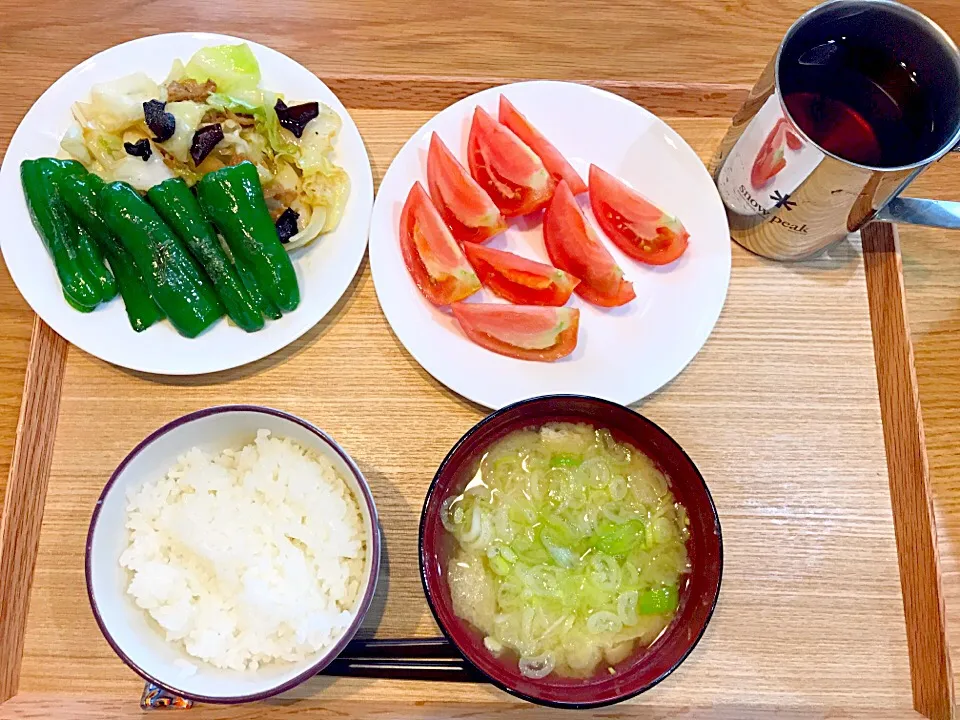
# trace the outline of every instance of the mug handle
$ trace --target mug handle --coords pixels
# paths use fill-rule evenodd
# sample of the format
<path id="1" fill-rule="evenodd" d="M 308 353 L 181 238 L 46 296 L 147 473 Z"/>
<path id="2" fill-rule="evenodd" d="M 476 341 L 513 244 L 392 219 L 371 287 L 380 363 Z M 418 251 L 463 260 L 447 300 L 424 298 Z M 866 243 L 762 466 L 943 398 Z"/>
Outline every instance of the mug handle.
<path id="1" fill-rule="evenodd" d="M 873 220 L 885 222 L 900 223 L 948 229 L 960 229 L 960 202 L 950 201 L 941 201 L 926 199 L 896 197 L 877 213 Z M 950 153 L 960 153 L 960 142 L 951 149 Z"/>
<path id="2" fill-rule="evenodd" d="M 893 199 L 882 209 L 877 213 L 873 220 L 897 223 L 902 223 L 949 229 L 960 229 L 960 202 L 952 201 L 943 201 L 915 198 L 898 198 Z"/>

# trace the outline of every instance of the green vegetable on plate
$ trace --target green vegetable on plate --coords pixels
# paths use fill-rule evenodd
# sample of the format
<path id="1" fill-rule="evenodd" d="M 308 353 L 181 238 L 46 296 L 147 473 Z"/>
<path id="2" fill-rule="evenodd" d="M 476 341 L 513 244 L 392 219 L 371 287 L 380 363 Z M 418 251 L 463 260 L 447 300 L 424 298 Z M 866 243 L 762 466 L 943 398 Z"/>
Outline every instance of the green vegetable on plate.
<path id="1" fill-rule="evenodd" d="M 165 80 L 157 82 L 141 71 L 91 86 L 88 100 L 77 100 L 70 109 L 75 119 L 61 139 L 59 147 L 105 181 L 125 181 L 142 193 L 171 177 L 181 177 L 191 186 L 211 170 L 249 160 L 256 165 L 272 212 L 292 207 L 298 221 L 286 247 L 287 252 L 310 243 L 338 226 L 350 193 L 350 177 L 335 161 L 336 143 L 343 123 L 337 113 L 316 99 L 305 97 L 286 98 L 272 89 L 261 86 L 261 73 L 255 52 L 247 44 L 226 44 L 201 48 L 189 58 L 175 60 Z M 272 317 L 280 317 L 281 306 L 263 304 L 261 309 Z M 276 108 L 286 108 L 284 123 Z M 282 196 L 284 208 L 274 206 Z"/>
<path id="2" fill-rule="evenodd" d="M 57 193 L 52 173 L 37 160 L 25 160 L 20 167 L 21 180 L 28 208 L 34 225 L 52 257 L 65 299 L 72 307 L 83 312 L 91 312 L 102 300 L 102 287 L 98 279 L 78 258 L 76 240 L 69 232 L 70 220 L 65 206 Z"/>
<path id="3" fill-rule="evenodd" d="M 67 213 L 65 218 L 66 230 L 73 240 L 78 262 L 93 276 L 100 288 L 100 300 L 106 302 L 117 295 L 117 286 L 114 276 L 104 261 L 104 256 L 101 249 L 87 231 L 71 214 Z M 49 158 L 40 158 L 36 160 L 41 172 L 49 173 L 54 185 L 54 191 L 58 193 L 57 184 L 59 179 L 68 176 L 86 173 L 85 168 L 78 161 Z"/>
<path id="4" fill-rule="evenodd" d="M 246 266 L 241 258 L 235 258 L 235 263 L 243 283 L 249 294 L 254 305 L 261 313 L 274 320 L 282 318 L 282 313 L 278 307 L 266 297 L 260 288 L 259 284 L 250 268 Z"/>
<path id="5" fill-rule="evenodd" d="M 44 167 L 61 172 L 80 175 L 86 172 L 83 164 L 76 160 L 72 159 L 65 159 L 49 157 L 37 158 Z"/>
<path id="6" fill-rule="evenodd" d="M 141 332 L 163 318 L 163 314 L 151 296 L 140 272 L 130 255 L 114 235 L 102 217 L 98 204 L 98 195 L 104 185 L 103 181 L 94 174 L 84 171 L 83 174 L 70 174 L 59 177 L 56 185 L 69 213 L 81 223 L 103 251 L 115 276 L 131 327 L 137 332 Z"/>
<path id="7" fill-rule="evenodd" d="M 263 315 L 244 286 L 238 271 L 234 268 L 223 249 L 217 236 L 185 181 L 179 178 L 171 178 L 151 188 L 147 193 L 147 198 L 160 216 L 180 238 L 210 278 L 230 318 L 245 331 L 252 332 L 262 329 L 264 325 Z"/>
<path id="8" fill-rule="evenodd" d="M 183 76 L 200 82 L 212 80 L 221 92 L 232 93 L 255 92 L 258 88 L 261 77 L 258 61 L 249 46 L 245 44 L 225 45 L 205 47 L 195 53 L 184 67 Z"/>
<path id="9" fill-rule="evenodd" d="M 171 229 L 166 225 L 154 209 L 130 186 L 121 182 L 113 182 L 105 186 L 100 194 L 99 208 L 107 224 L 133 258 L 157 303 L 180 334 L 194 338 L 215 322 L 223 313 L 223 308 L 212 284 Z"/>
<path id="10" fill-rule="evenodd" d="M 220 230 L 235 259 L 245 281 L 254 280 L 265 298 L 283 312 L 290 312 L 300 304 L 300 294 L 294 267 L 277 234 L 276 228 L 266 205 L 257 169 L 252 163 L 243 162 L 237 165 L 227 167 L 208 173 L 196 184 L 199 200 L 206 214 Z"/>

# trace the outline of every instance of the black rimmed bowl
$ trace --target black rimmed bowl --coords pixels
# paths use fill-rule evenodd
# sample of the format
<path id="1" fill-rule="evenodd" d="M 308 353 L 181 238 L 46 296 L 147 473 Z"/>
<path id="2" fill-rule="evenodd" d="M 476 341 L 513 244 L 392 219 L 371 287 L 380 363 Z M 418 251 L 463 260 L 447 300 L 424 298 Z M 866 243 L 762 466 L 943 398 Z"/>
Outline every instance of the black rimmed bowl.
<path id="1" fill-rule="evenodd" d="M 681 664 L 702 638 L 718 598 L 722 573 L 722 547 L 721 530 L 714 503 L 701 474 L 684 450 L 660 427 L 624 406 L 588 396 L 552 395 L 523 401 L 494 412 L 464 435 L 442 462 L 428 491 L 420 521 L 420 569 L 427 600 L 441 630 L 477 670 L 502 689 L 523 699 L 549 706 L 569 708 L 590 708 L 616 703 L 642 693 L 663 680 Z M 614 667 L 612 674 L 603 663 L 590 678 L 561 678 L 552 674 L 536 681 L 520 674 L 515 656 L 500 659 L 485 649 L 483 634 L 454 614 L 445 570 L 453 544 L 440 521 L 440 507 L 449 496 L 459 494 L 475 473 L 480 457 L 494 443 L 514 431 L 551 422 L 588 423 L 599 429 L 608 428 L 617 440 L 627 442 L 648 455 L 669 479 L 672 493 L 686 508 L 690 521 L 690 538 L 686 544 L 691 568 L 681 592 L 677 614 L 662 635 L 648 648 L 640 649 Z"/>
<path id="2" fill-rule="evenodd" d="M 180 696 L 206 703 L 238 703 L 263 699 L 290 689 L 322 670 L 340 653 L 358 629 L 375 592 L 380 560 L 380 541 L 375 504 L 365 478 L 349 455 L 330 437 L 310 423 L 285 412 L 258 406 L 232 405 L 196 411 L 168 423 L 147 437 L 124 459 L 108 481 L 93 512 L 86 547 L 86 581 L 92 610 L 102 633 L 119 657 L 140 676 Z M 367 554 L 352 623 L 331 648 L 298 662 L 273 662 L 254 670 L 238 671 L 218 669 L 188 655 L 181 646 L 166 641 L 160 628 L 126 591 L 130 573 L 118 563 L 129 542 L 126 526 L 127 492 L 145 481 L 160 479 L 183 453 L 194 447 L 215 453 L 252 442 L 260 429 L 269 430 L 275 437 L 288 438 L 328 459 L 357 499 L 365 530 Z M 197 667 L 195 674 L 187 674 L 183 660 Z"/>

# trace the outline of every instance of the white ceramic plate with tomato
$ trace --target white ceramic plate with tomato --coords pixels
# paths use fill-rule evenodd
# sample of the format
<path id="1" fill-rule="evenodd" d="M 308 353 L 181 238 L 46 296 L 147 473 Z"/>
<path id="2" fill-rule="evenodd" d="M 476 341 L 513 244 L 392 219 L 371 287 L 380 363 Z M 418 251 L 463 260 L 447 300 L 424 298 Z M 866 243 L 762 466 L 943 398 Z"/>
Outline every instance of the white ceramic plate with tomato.
<path id="1" fill-rule="evenodd" d="M 726 215 L 711 177 L 693 150 L 671 127 L 643 108 L 616 95 L 581 84 L 535 80 L 492 88 L 464 99 L 443 110 L 417 131 L 399 152 L 384 177 L 374 205 L 369 246 L 372 272 L 380 304 L 396 336 L 424 369 L 455 392 L 488 408 L 498 408 L 527 397 L 553 393 L 587 394 L 623 404 L 635 403 L 668 383 L 694 358 L 708 338 L 723 308 L 730 277 L 731 251 Z M 566 306 L 580 310 L 578 343 L 571 355 L 552 362 L 522 360 L 491 352 L 468 339 L 448 307 L 435 306 L 420 293 L 404 262 L 399 239 L 401 212 L 415 181 L 427 188 L 427 154 L 434 131 L 466 168 L 468 136 L 477 105 L 496 119 L 500 96 L 504 96 L 558 149 L 586 182 L 592 163 L 626 183 L 664 211 L 679 218 L 689 234 L 689 246 L 677 261 L 657 267 L 628 257 L 601 232 L 592 213 L 587 192 L 576 197 L 581 210 L 634 289 L 637 298 L 617 308 L 600 308 L 573 294 Z M 544 247 L 542 211 L 508 219 L 508 228 L 482 245 L 552 265 Z M 465 302 L 506 303 L 485 287 Z"/>

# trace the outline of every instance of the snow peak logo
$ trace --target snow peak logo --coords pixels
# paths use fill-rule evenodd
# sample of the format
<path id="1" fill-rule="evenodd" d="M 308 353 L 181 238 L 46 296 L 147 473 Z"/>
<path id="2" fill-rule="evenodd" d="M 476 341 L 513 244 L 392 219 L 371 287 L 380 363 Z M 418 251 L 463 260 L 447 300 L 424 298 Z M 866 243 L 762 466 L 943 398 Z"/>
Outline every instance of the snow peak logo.
<path id="1" fill-rule="evenodd" d="M 807 224 L 791 223 L 778 215 L 771 215 L 774 210 L 784 209 L 789 212 L 796 206 L 796 201 L 790 200 L 790 194 L 783 195 L 777 190 L 768 197 L 774 202 L 773 208 L 768 209 L 762 206 L 749 192 L 742 183 L 738 189 L 739 193 L 757 213 L 768 219 L 769 223 L 781 226 L 790 231 L 804 234 L 808 234 Z"/>

